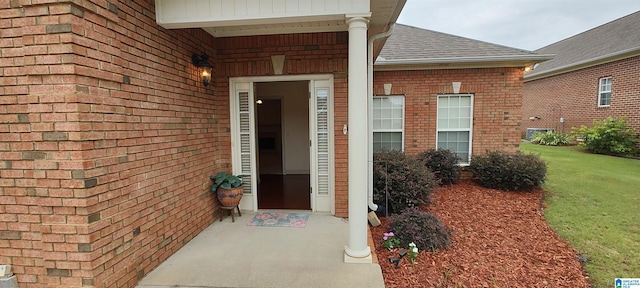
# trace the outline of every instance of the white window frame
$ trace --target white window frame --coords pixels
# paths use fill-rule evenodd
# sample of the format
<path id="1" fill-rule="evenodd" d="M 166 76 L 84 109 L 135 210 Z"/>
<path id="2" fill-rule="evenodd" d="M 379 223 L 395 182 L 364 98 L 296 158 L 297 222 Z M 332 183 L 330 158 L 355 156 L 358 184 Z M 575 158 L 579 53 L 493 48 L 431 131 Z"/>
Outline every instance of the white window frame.
<path id="1" fill-rule="evenodd" d="M 612 87 L 612 77 L 604 77 L 599 79 L 598 92 L 598 107 L 608 107 L 611 105 Z M 605 94 L 608 93 L 609 95 L 608 100 L 608 104 L 602 104 L 602 98 L 603 94 Z M 606 89 L 607 85 L 608 86 L 608 90 L 604 90 L 602 89 Z"/>
<path id="2" fill-rule="evenodd" d="M 440 98 L 447 97 L 470 97 L 470 107 L 469 128 L 445 128 L 441 129 L 439 124 L 440 120 L 439 113 L 437 111 L 436 120 L 436 141 L 435 143 L 436 149 L 439 149 L 438 144 L 438 138 L 439 132 L 468 132 L 469 136 L 468 159 L 461 159 L 461 162 L 457 165 L 462 166 L 468 166 L 472 155 L 473 139 L 473 135 L 474 101 L 474 94 L 441 94 L 437 96 L 437 105 L 436 109 L 439 111 L 439 102 Z"/>
<path id="3" fill-rule="evenodd" d="M 405 142 L 405 125 L 406 117 L 405 113 L 406 105 L 406 99 L 404 95 L 376 95 L 372 98 L 377 99 L 397 97 L 402 99 L 402 129 L 375 129 L 372 123 L 371 127 L 372 131 L 372 137 L 371 141 L 374 142 L 375 133 L 394 133 L 401 132 L 401 151 L 404 152 Z M 372 111 L 371 119 L 374 121 L 376 120 Z"/>

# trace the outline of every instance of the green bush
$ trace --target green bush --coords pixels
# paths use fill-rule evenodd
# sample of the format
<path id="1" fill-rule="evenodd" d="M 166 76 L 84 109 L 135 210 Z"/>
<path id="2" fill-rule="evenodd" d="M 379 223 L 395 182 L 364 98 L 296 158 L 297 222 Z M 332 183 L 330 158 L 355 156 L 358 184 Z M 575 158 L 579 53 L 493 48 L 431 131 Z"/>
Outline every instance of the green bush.
<path id="1" fill-rule="evenodd" d="M 431 213 L 423 211 L 418 208 L 408 208 L 400 214 L 392 216 L 390 223 L 390 230 L 393 231 L 400 242 L 400 247 L 407 247 L 409 243 L 413 242 L 421 250 L 433 250 L 442 248 L 446 248 L 450 246 L 450 230 L 440 222 L 438 218 Z"/>
<path id="2" fill-rule="evenodd" d="M 414 207 L 424 204 L 428 204 L 430 194 L 434 189 L 438 182 L 430 171 L 420 162 L 415 158 L 398 151 L 383 151 L 375 154 L 374 158 L 373 185 L 375 203 L 385 205 L 390 213 L 398 213 L 408 207 Z M 386 190 L 388 193 L 388 207 L 385 195 Z"/>
<path id="3" fill-rule="evenodd" d="M 624 117 L 620 118 L 609 117 L 601 121 L 595 120 L 592 127 L 582 126 L 579 128 L 573 128 L 573 133 L 584 140 L 580 145 L 585 147 L 589 151 L 593 153 L 611 155 L 626 155 L 637 154 L 636 142 L 638 141 L 636 134 L 633 128 L 628 128 Z"/>
<path id="4" fill-rule="evenodd" d="M 476 155 L 472 157 L 469 168 L 472 173 L 473 179 L 478 182 L 481 186 L 491 188 L 509 191 L 514 190 L 529 190 L 535 187 L 539 187 L 545 181 L 547 168 L 545 163 L 539 156 L 531 154 L 522 154 L 521 152 L 511 153 L 500 151 L 487 151 L 486 155 Z"/>
<path id="5" fill-rule="evenodd" d="M 434 173 L 435 177 L 439 180 L 441 185 L 450 185 L 455 183 L 460 179 L 461 173 L 461 169 L 459 165 L 460 158 L 452 151 L 445 149 L 434 150 L 436 149 L 430 149 L 417 155 L 418 160 L 424 163 L 424 165 Z"/>
<path id="6" fill-rule="evenodd" d="M 531 143 L 536 144 L 542 145 L 553 146 L 567 145 L 571 143 L 572 137 L 568 134 L 556 133 L 552 131 L 545 132 L 537 132 L 533 134 L 531 139 Z"/>

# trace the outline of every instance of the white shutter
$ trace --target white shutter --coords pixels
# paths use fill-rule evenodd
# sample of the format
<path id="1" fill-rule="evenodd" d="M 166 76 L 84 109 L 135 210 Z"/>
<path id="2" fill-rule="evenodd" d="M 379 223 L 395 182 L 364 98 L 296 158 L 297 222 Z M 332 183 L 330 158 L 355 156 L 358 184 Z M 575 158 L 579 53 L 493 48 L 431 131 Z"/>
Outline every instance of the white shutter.
<path id="1" fill-rule="evenodd" d="M 316 119 L 316 141 L 315 150 L 317 162 L 316 168 L 317 186 L 317 192 L 319 196 L 327 196 L 330 194 L 329 163 L 329 116 L 328 118 L 329 92 L 330 92 L 328 88 L 316 88 L 315 92 L 316 96 L 316 111 L 315 115 Z"/>
<path id="2" fill-rule="evenodd" d="M 251 140 L 251 117 L 249 91 L 238 91 L 238 104 L 239 112 L 238 110 L 239 120 L 240 150 L 241 174 L 246 176 L 243 178 L 244 194 L 252 194 L 252 187 L 251 150 L 252 145 Z"/>
<path id="3" fill-rule="evenodd" d="M 334 200 L 334 177 L 333 140 L 332 85 L 332 80 L 315 80 L 310 82 L 311 99 L 310 104 L 310 120 L 312 124 L 310 129 L 311 149 L 311 174 L 313 194 L 312 197 L 312 210 L 335 213 Z"/>

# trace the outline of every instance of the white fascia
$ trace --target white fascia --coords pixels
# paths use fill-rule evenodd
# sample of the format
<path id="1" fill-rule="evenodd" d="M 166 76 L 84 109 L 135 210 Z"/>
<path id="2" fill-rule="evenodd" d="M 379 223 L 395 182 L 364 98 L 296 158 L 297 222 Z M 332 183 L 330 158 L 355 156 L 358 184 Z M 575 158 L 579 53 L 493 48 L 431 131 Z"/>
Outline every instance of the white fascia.
<path id="1" fill-rule="evenodd" d="M 498 56 L 462 57 L 438 58 L 405 59 L 385 60 L 379 60 L 375 62 L 375 71 L 410 70 L 443 69 L 478 68 L 511 67 L 521 67 L 530 66 L 534 64 L 552 59 L 554 55 L 545 54 L 543 55 L 520 55 Z"/>

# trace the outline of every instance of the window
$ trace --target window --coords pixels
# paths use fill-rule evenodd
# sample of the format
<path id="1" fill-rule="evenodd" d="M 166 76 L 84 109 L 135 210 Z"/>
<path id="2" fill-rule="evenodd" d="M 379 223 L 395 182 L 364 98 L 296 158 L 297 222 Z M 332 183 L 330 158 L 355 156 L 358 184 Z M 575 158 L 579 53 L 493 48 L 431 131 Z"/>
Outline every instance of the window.
<path id="1" fill-rule="evenodd" d="M 473 102 L 472 95 L 466 94 L 460 95 L 439 95 L 437 102 L 438 112 L 437 120 L 436 149 L 447 149 L 457 154 L 461 159 L 460 164 L 467 164 L 470 162 L 472 138 Z"/>
<path id="2" fill-rule="evenodd" d="M 404 96 L 387 96 L 383 97 L 374 97 L 373 102 L 373 151 L 377 152 L 385 150 L 394 150 L 403 151 L 404 116 Z"/>
<path id="3" fill-rule="evenodd" d="M 598 100 L 598 106 L 610 106 L 611 102 L 611 92 L 612 78 L 610 77 L 606 77 L 608 78 L 603 78 L 599 79 Z"/>

